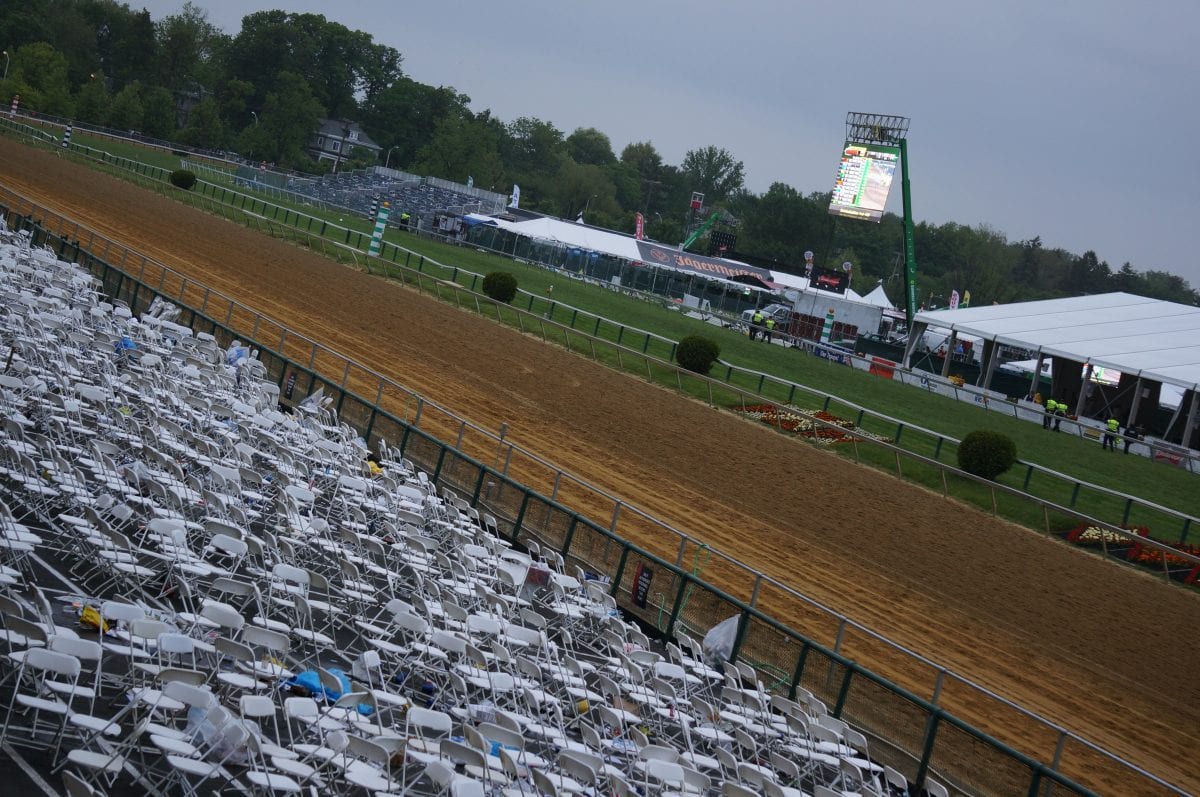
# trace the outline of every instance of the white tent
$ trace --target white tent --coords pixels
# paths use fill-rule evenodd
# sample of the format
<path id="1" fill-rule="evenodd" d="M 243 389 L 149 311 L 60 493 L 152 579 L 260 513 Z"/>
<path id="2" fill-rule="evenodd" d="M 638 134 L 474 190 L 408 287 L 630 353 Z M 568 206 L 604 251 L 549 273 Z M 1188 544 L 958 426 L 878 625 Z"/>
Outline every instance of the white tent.
<path id="1" fill-rule="evenodd" d="M 871 291 L 861 298 L 864 301 L 888 309 L 895 309 L 895 306 L 888 297 L 881 282 Z"/>
<path id="2" fill-rule="evenodd" d="M 614 255 L 633 261 L 640 260 L 640 255 L 634 238 L 617 233 L 547 217 L 502 224 L 503 228 L 531 238 L 553 241 L 591 251 Z"/>
<path id="3" fill-rule="evenodd" d="M 956 331 L 1052 357 L 1058 357 L 1112 369 L 1191 389 L 1200 384 L 1200 308 L 1118 292 L 1099 295 L 918 313 L 913 320 L 917 323 Z"/>

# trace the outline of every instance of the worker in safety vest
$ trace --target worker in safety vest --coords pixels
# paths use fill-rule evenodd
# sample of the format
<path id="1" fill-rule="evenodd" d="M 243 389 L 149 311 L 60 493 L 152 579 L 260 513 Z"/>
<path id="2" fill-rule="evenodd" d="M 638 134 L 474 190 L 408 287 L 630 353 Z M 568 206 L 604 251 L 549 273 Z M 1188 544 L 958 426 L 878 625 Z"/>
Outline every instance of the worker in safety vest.
<path id="1" fill-rule="evenodd" d="M 1111 450 L 1115 452 L 1115 443 L 1117 434 L 1119 433 L 1120 425 L 1119 421 L 1115 418 L 1110 417 L 1106 422 L 1106 426 L 1103 437 L 1102 446 L 1103 448 Z"/>
<path id="2" fill-rule="evenodd" d="M 1047 430 L 1051 429 L 1052 417 L 1055 411 L 1056 403 L 1053 399 L 1047 398 L 1045 401 L 1044 406 L 1043 429 Z"/>
<path id="3" fill-rule="evenodd" d="M 771 343 L 772 339 L 772 333 L 776 324 L 775 318 L 767 318 L 765 324 L 765 331 L 764 335 L 766 343 Z"/>
<path id="4" fill-rule="evenodd" d="M 752 316 L 749 336 L 752 341 L 756 339 L 762 324 L 764 316 L 760 309 L 756 309 Z"/>
<path id="5" fill-rule="evenodd" d="M 1053 427 L 1054 431 L 1060 431 L 1061 420 L 1068 414 L 1068 405 L 1064 402 L 1055 402 L 1054 424 Z"/>

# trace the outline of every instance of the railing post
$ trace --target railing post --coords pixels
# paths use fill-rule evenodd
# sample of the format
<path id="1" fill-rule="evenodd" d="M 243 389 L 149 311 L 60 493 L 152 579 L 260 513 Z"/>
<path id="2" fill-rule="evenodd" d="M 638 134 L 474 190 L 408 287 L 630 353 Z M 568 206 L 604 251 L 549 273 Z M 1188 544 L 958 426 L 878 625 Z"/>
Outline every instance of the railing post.
<path id="1" fill-rule="evenodd" d="M 805 642 L 801 642 L 801 650 L 798 656 L 788 694 L 788 699 L 795 700 L 798 686 L 802 680 L 807 657 L 810 650 L 810 645 Z"/>
<path id="2" fill-rule="evenodd" d="M 530 491 L 526 488 L 523 492 L 522 500 L 515 520 L 514 521 L 511 541 L 515 543 L 518 537 L 519 532 L 522 530 L 525 516 L 530 498 Z"/>
<path id="3" fill-rule="evenodd" d="M 672 609 L 668 619 L 667 627 L 663 631 L 665 636 L 670 638 L 679 615 L 682 609 L 684 597 L 688 590 L 690 578 L 689 574 L 681 574 L 680 582 Z M 729 661 L 735 661 L 738 649 L 740 645 L 741 626 L 744 621 L 744 615 L 743 620 L 739 622 L 739 635 L 735 642 L 734 648 Z"/>
<path id="4" fill-rule="evenodd" d="M 914 782 L 917 789 L 921 789 L 928 773 L 929 765 L 941 717 L 940 709 L 935 708 L 931 713 L 926 726 L 925 737 L 917 772 Z"/>

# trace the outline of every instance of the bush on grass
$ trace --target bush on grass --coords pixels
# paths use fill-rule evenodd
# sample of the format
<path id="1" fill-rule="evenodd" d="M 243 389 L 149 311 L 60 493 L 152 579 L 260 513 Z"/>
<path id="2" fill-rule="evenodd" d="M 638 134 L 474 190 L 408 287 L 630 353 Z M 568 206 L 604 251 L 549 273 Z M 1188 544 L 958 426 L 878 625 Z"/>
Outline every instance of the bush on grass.
<path id="1" fill-rule="evenodd" d="M 720 348 L 716 342 L 706 337 L 694 335 L 686 337 L 679 341 L 675 353 L 675 360 L 681 367 L 699 374 L 708 374 L 720 353 Z"/>
<path id="2" fill-rule="evenodd" d="M 483 278 L 482 289 L 484 294 L 496 301 L 510 303 L 516 295 L 518 284 L 516 277 L 512 273 L 496 271 L 488 274 Z"/>
<path id="3" fill-rule="evenodd" d="M 194 187 L 197 180 L 196 176 L 192 171 L 185 169 L 179 169 L 172 172 L 169 176 L 170 183 L 175 186 L 185 190 L 189 190 Z"/>
<path id="4" fill-rule="evenodd" d="M 1016 446 L 1012 439 L 1001 433 L 989 430 L 977 430 L 970 433 L 960 442 L 957 453 L 958 464 L 961 469 L 976 476 L 992 480 L 1011 468 L 1017 459 Z"/>

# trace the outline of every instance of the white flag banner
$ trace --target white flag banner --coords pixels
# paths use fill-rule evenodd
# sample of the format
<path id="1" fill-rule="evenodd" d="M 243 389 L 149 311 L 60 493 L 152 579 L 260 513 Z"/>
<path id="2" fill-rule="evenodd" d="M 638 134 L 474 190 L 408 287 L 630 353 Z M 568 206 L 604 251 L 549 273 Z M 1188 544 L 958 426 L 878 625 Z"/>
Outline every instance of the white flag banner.
<path id="1" fill-rule="evenodd" d="M 958 308 L 960 300 L 960 296 L 957 290 L 952 290 L 949 301 L 949 308 L 953 310 Z"/>
<path id="2" fill-rule="evenodd" d="M 514 183 L 510 203 L 510 207 L 519 208 L 520 194 L 520 186 Z"/>

